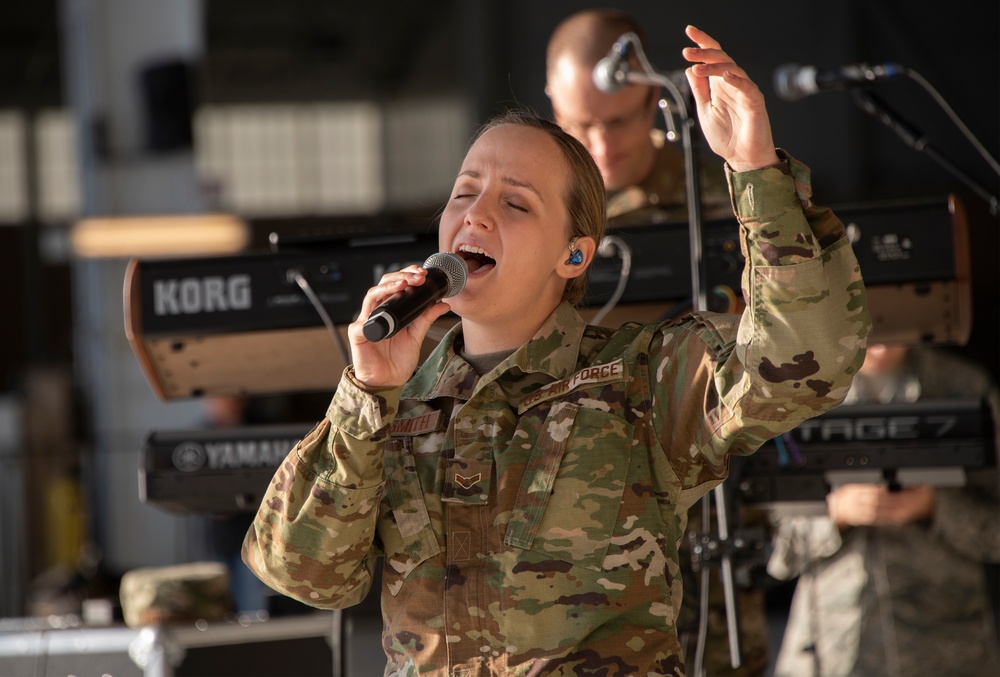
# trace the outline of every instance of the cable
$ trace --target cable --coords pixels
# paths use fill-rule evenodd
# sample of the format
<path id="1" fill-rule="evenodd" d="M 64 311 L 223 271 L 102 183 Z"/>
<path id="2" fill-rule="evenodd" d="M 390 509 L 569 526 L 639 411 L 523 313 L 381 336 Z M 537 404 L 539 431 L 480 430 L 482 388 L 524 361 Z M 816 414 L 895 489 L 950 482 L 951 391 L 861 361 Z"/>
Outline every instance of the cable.
<path id="1" fill-rule="evenodd" d="M 805 464 L 805 458 L 793 435 L 790 431 L 779 436 L 787 443 L 787 448 L 791 462 L 797 466 L 801 466 Z"/>
<path id="2" fill-rule="evenodd" d="M 709 591 L 710 581 L 707 561 L 702 563 L 702 568 L 700 573 L 698 626 L 693 671 L 694 677 L 705 677 L 704 658 L 708 628 L 709 602 Z M 702 531 L 707 534 L 711 532 L 711 497 L 706 493 L 701 499 L 702 515 Z"/>
<path id="3" fill-rule="evenodd" d="M 599 325 L 606 316 L 619 302 L 623 294 L 630 275 L 632 256 L 631 247 L 622 239 L 611 234 L 602 238 L 597 251 L 598 255 L 609 259 L 612 255 L 612 247 L 616 247 L 622 259 L 622 264 L 616 289 L 612 296 L 594 316 L 589 323 Z"/>
<path id="4" fill-rule="evenodd" d="M 313 290 L 310 284 L 298 270 L 292 269 L 287 272 L 287 275 L 293 279 L 303 291 L 312 304 L 323 321 L 325 326 L 333 336 L 346 365 L 352 364 L 351 354 L 339 332 L 336 329 L 332 321 L 322 303 Z"/>
<path id="5" fill-rule="evenodd" d="M 861 89 L 852 92 L 852 98 L 859 107 L 890 129 L 905 143 L 916 151 L 925 153 L 958 178 L 987 202 L 993 216 L 1000 215 L 1000 200 L 939 152 L 931 144 L 928 136 L 905 121 L 872 91 Z"/>
<path id="6" fill-rule="evenodd" d="M 785 445 L 781 435 L 772 438 L 777 451 L 779 466 L 785 466 L 789 465 L 790 459 Z"/>
<path id="7" fill-rule="evenodd" d="M 1000 164 L 990 154 L 980 141 L 974 135 L 930 82 L 913 69 L 905 68 L 905 74 L 919 84 L 930 94 L 967 139 L 996 173 L 1000 176 Z"/>

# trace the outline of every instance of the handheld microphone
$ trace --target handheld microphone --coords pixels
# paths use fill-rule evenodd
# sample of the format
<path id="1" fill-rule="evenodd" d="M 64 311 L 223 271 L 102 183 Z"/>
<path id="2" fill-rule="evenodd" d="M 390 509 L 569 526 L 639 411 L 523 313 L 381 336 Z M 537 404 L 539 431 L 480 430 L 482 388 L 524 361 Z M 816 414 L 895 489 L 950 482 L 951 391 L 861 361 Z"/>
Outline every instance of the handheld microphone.
<path id="1" fill-rule="evenodd" d="M 801 66 L 797 64 L 786 64 L 778 67 L 774 73 L 774 87 L 779 98 L 788 101 L 795 101 L 821 91 L 852 88 L 895 77 L 906 73 L 906 69 L 898 64 L 869 65 L 864 63 L 829 69 L 821 69 L 814 66 Z"/>
<path id="2" fill-rule="evenodd" d="M 607 56 L 603 58 L 596 64 L 592 76 L 595 86 L 601 91 L 607 93 L 617 92 L 626 86 L 629 69 L 628 60 L 631 53 L 632 45 L 628 38 L 634 35 L 630 33 L 622 36 L 615 42 Z"/>
<path id="3" fill-rule="evenodd" d="M 439 300 L 454 296 L 463 290 L 468 276 L 468 270 L 464 260 L 453 253 L 439 252 L 431 255 L 422 266 L 427 269 L 427 275 L 423 285 L 407 287 L 373 310 L 363 327 L 363 334 L 370 342 L 376 342 L 394 335 Z"/>

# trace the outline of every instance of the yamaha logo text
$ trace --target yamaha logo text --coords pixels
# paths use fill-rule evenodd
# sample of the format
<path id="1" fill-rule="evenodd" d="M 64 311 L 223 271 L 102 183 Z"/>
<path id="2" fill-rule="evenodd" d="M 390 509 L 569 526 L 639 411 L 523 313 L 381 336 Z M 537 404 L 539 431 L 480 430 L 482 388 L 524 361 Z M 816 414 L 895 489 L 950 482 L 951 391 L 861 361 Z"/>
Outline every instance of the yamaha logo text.
<path id="1" fill-rule="evenodd" d="M 174 467 L 184 472 L 197 472 L 203 469 L 214 470 L 277 467 L 297 442 L 292 439 L 266 439 L 264 440 L 238 440 L 200 443 L 196 441 L 187 441 L 175 446 L 171 456 Z"/>

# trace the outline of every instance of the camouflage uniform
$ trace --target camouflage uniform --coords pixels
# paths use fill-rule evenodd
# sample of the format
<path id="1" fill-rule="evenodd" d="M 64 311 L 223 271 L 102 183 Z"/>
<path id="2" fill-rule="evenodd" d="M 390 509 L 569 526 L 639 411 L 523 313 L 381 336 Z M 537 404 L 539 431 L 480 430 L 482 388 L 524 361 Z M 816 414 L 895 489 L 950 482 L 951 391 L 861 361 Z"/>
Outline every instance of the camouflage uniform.
<path id="1" fill-rule="evenodd" d="M 608 217 L 610 225 L 648 224 L 672 221 L 687 223 L 685 164 L 683 151 L 676 145 L 667 141 L 662 131 L 655 129 L 651 133 L 654 146 L 658 149 L 651 174 L 639 184 L 622 189 L 608 195 Z M 700 163 L 699 184 L 704 218 L 732 218 L 728 187 L 725 174 L 715 157 L 711 163 Z"/>
<path id="2" fill-rule="evenodd" d="M 891 677 L 974 677 L 1000 674 L 1000 665 L 989 594 L 982 562 L 1000 562 L 1000 504 L 995 473 L 979 471 L 963 488 L 938 488 L 935 492 L 935 509 L 931 521 L 897 526 L 855 527 L 840 531 L 828 517 L 788 517 L 781 520 L 769 570 L 778 577 L 787 578 L 800 574 L 775 672 L 780 677 L 886 676 Z M 905 369 L 892 380 L 858 375 L 847 402 L 905 402 L 920 399 L 952 399 L 989 398 L 995 410 L 997 394 L 984 370 L 954 356 L 928 349 L 911 349 Z"/>
<path id="3" fill-rule="evenodd" d="M 731 665 L 726 608 L 722 581 L 717 563 L 711 566 L 708 578 L 709 610 L 704 652 L 704 667 L 709 677 L 758 677 L 765 674 L 770 660 L 769 653 L 764 591 L 747 584 L 738 584 L 736 591 L 741 664 L 736 670 Z M 608 195 L 608 222 L 614 226 L 671 222 L 686 229 L 688 216 L 685 159 L 681 147 L 667 141 L 662 130 L 653 130 L 652 136 L 657 153 L 651 174 L 640 183 Z M 684 595 L 678 622 L 678 628 L 688 661 L 694 656 L 699 629 L 701 574 L 693 571 L 688 537 L 683 538 L 680 550 Z M 727 181 L 720 162 L 700 163 L 700 193 L 703 219 L 732 218 Z M 739 524 L 757 526 L 767 533 L 770 527 L 766 510 L 744 508 L 729 517 L 731 528 Z M 713 527 L 703 526 L 702 509 L 697 504 L 689 514 L 688 534 L 701 534 L 709 531 L 718 532 L 714 500 L 710 514 Z M 733 566 L 743 567 L 737 559 Z"/>
<path id="4" fill-rule="evenodd" d="M 369 390 L 347 368 L 325 418 L 288 456 L 271 483 L 243 547 L 247 565 L 276 590 L 318 607 L 348 607 L 366 596 L 378 555 L 384 555 L 381 593 L 388 675 L 587 674 L 618 675 L 684 675 L 675 623 L 681 592 L 677 551 L 690 505 L 727 475 L 728 453 L 749 454 L 766 440 L 839 403 L 861 361 L 870 324 L 860 272 L 840 221 L 809 203 L 808 170 L 795 162 L 731 176 L 733 203 L 745 227 L 747 311 L 743 316 L 700 314 L 658 325 L 627 324 L 617 330 L 588 326 L 568 304 L 559 305 L 532 339 L 480 378 L 460 355 L 461 325 L 452 330 L 404 387 Z"/>

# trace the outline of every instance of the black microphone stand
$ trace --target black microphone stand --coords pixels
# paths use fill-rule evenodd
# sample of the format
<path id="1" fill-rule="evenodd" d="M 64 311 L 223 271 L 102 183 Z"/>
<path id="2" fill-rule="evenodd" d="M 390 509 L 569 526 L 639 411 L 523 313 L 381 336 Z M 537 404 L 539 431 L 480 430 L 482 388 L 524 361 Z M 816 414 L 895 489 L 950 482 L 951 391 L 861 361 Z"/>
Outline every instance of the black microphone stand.
<path id="1" fill-rule="evenodd" d="M 697 160 L 698 144 L 693 130 L 698 120 L 689 113 L 689 101 L 670 78 L 655 71 L 648 61 L 637 36 L 633 32 L 620 37 L 618 43 L 630 43 L 644 72 L 625 70 L 624 79 L 627 83 L 659 86 L 670 93 L 681 121 L 681 139 L 684 149 L 690 253 L 692 265 L 692 304 L 695 311 L 707 310 L 706 280 L 703 260 L 700 176 Z M 742 665 L 731 548 L 721 548 L 720 560 L 726 610 L 731 664 L 734 670 Z M 723 486 L 719 485 L 713 491 L 715 500 L 719 542 L 726 544 L 730 538 L 727 500 Z M 670 141 L 677 137 L 668 106 L 661 100 L 660 104 Z M 702 589 L 707 590 L 708 567 L 702 570 Z M 708 515 L 710 496 L 703 497 L 704 514 Z M 695 662 L 697 671 L 701 666 L 700 651 Z M 703 527 L 708 528 L 710 521 L 705 519 Z M 702 625 L 708 619 L 701 618 Z"/>
<path id="2" fill-rule="evenodd" d="M 700 176 L 697 165 L 698 147 L 697 136 L 691 132 L 697 124 L 697 119 L 689 114 L 689 100 L 669 77 L 655 71 L 647 59 L 637 36 L 631 32 L 620 37 L 618 42 L 630 45 L 643 69 L 643 73 L 626 69 L 623 75 L 625 83 L 657 86 L 667 90 L 673 100 L 681 121 L 681 137 L 685 161 L 686 191 L 689 232 L 689 241 L 692 264 L 692 302 L 694 310 L 707 310 L 707 299 L 702 247 L 702 229 Z M 677 135 L 668 104 L 661 99 L 660 106 L 667 129 L 667 138 L 672 141 L 676 139 Z"/>
<path id="3" fill-rule="evenodd" d="M 998 216 L 998 198 L 977 182 L 934 148 L 931 144 L 928 136 L 900 118 L 880 97 L 866 89 L 852 91 L 852 99 L 858 106 L 894 132 L 907 145 L 919 152 L 923 152 L 964 183 L 974 192 L 986 201 L 993 216 Z"/>

